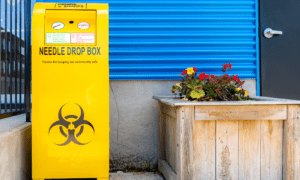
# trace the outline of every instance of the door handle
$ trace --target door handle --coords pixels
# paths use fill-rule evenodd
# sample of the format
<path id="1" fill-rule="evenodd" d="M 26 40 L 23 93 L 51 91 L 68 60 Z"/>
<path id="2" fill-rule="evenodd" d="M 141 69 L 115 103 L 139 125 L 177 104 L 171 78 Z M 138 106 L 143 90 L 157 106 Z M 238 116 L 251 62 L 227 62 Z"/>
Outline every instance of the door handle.
<path id="1" fill-rule="evenodd" d="M 274 34 L 275 35 L 281 35 L 284 33 L 282 31 L 274 30 L 270 29 L 272 28 L 268 28 L 264 30 L 264 36 L 267 38 L 272 38 Z"/>

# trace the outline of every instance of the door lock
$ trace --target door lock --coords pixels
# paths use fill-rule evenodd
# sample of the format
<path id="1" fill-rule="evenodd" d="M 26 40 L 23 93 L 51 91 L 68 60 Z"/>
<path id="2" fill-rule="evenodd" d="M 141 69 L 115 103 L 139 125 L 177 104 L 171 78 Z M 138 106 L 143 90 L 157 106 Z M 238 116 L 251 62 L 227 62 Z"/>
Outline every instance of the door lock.
<path id="1" fill-rule="evenodd" d="M 264 30 L 264 36 L 267 38 L 272 38 L 274 34 L 275 35 L 281 35 L 284 33 L 282 31 L 274 30 L 270 29 L 272 28 L 268 28 Z"/>

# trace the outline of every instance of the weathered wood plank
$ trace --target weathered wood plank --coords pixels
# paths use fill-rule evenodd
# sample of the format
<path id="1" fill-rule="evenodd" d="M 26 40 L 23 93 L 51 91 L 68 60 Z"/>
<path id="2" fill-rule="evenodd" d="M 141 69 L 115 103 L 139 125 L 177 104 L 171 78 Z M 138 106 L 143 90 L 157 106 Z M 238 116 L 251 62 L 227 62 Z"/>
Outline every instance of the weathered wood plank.
<path id="1" fill-rule="evenodd" d="M 184 109 L 184 114 L 183 133 L 183 139 L 182 146 L 183 144 L 182 158 L 182 162 L 183 170 L 181 174 L 181 179 L 184 180 L 189 180 L 193 179 L 193 173 L 194 169 L 193 162 L 193 138 L 194 118 L 194 106 L 185 106 Z"/>
<path id="2" fill-rule="evenodd" d="M 246 121 L 240 120 L 242 121 L 239 121 L 239 154 L 239 174 L 238 178 L 241 180 L 248 179 L 260 179 L 260 131 L 261 121 Z"/>
<path id="3" fill-rule="evenodd" d="M 177 160 L 176 168 L 175 173 L 176 171 L 177 179 L 180 180 L 181 180 L 183 168 L 182 164 L 183 160 L 183 155 L 182 157 L 183 149 L 183 144 L 182 142 L 184 137 L 183 133 L 184 121 L 184 107 L 179 107 L 177 110 L 177 145 L 177 151 L 176 162 Z"/>
<path id="4" fill-rule="evenodd" d="M 218 180 L 227 180 L 231 179 L 233 180 L 238 179 L 238 121 L 217 121 L 216 130 L 216 154 L 216 169 L 217 167 L 216 178 Z"/>
<path id="5" fill-rule="evenodd" d="M 166 153 L 166 159 L 167 163 L 171 166 L 173 170 L 177 167 L 175 167 L 176 163 L 176 153 L 177 139 L 177 135 L 176 128 L 177 130 L 176 123 L 176 119 L 175 119 L 168 115 L 166 115 L 166 140 L 165 144 L 166 150 L 168 153 Z"/>
<path id="6" fill-rule="evenodd" d="M 161 159 L 159 162 L 160 164 L 159 166 L 161 167 L 160 170 L 164 176 L 167 180 L 177 180 L 177 176 L 170 166 L 168 164 L 166 161 Z"/>
<path id="7" fill-rule="evenodd" d="M 165 119 L 166 117 L 163 112 L 162 114 L 161 108 L 162 104 L 163 103 L 159 103 L 160 118 L 159 119 L 159 138 L 158 153 L 158 157 L 159 161 L 162 159 L 166 159 L 165 152 Z M 160 164 L 161 163 L 158 163 L 159 168 L 158 166 L 159 171 L 161 169 Z"/>
<path id="8" fill-rule="evenodd" d="M 265 120 L 267 121 L 262 121 L 261 126 L 261 180 L 281 180 L 282 178 L 282 148 L 283 127 L 283 121 L 277 120 L 279 121 L 269 121 Z"/>
<path id="9" fill-rule="evenodd" d="M 286 180 L 297 180 L 300 178 L 299 175 L 299 170 L 300 166 L 299 165 L 300 161 L 299 156 L 299 142 L 300 140 L 296 131 L 299 131 L 299 119 L 298 115 L 299 107 L 298 105 L 288 105 L 288 120 L 284 122 L 284 127 L 283 154 L 283 179 Z"/>
<path id="10" fill-rule="evenodd" d="M 173 130 L 172 129 L 173 134 L 172 149 L 173 147 L 172 153 L 172 157 L 174 164 L 173 163 L 172 167 L 174 171 L 176 169 L 177 159 L 177 135 L 178 137 L 177 132 L 177 121 L 175 118 L 172 122 L 172 126 Z"/>
<path id="11" fill-rule="evenodd" d="M 166 126 L 165 142 L 166 157 L 165 161 L 171 166 L 172 165 L 172 161 L 170 155 L 171 148 L 170 145 L 172 143 L 170 143 L 172 136 L 171 138 L 170 131 L 170 124 L 171 122 L 167 119 L 168 115 L 166 115 L 166 124 L 165 128 Z"/>
<path id="12" fill-rule="evenodd" d="M 178 135 L 177 140 L 178 144 L 177 153 L 177 160 L 176 158 L 177 166 L 176 171 L 178 180 L 185 180 L 192 179 L 193 177 L 193 137 L 194 110 L 194 106 L 186 106 L 177 110 L 177 116 L 178 114 L 177 123 L 177 129 Z"/>
<path id="13" fill-rule="evenodd" d="M 300 178 L 300 108 L 298 105 L 297 110 L 297 116 L 295 120 L 294 121 L 294 136 L 295 144 L 294 149 L 295 153 L 295 176 L 294 174 L 295 178 L 293 178 L 299 180 Z"/>
<path id="14" fill-rule="evenodd" d="M 194 172 L 194 179 L 197 180 L 215 180 L 215 176 L 216 174 L 215 170 L 216 164 L 216 158 L 215 153 L 216 143 L 215 145 L 216 139 L 215 140 L 216 134 L 216 125 L 215 121 L 195 121 L 194 127 L 193 140 L 193 150 Z"/>
<path id="15" fill-rule="evenodd" d="M 177 117 L 176 107 L 172 107 L 168 105 L 161 103 L 161 109 L 160 110 L 164 113 L 176 119 Z"/>
<path id="16" fill-rule="evenodd" d="M 287 106 L 285 105 L 259 105 L 255 106 L 196 106 L 195 109 L 195 120 L 280 120 L 287 119 Z"/>
<path id="17" fill-rule="evenodd" d="M 293 174 L 294 169 L 293 165 L 294 163 L 294 144 L 293 139 L 294 131 L 293 124 L 294 126 L 294 121 L 296 118 L 297 107 L 292 105 L 289 105 L 288 108 L 288 117 L 287 121 L 284 122 L 284 126 L 283 151 L 283 180 L 293 180 L 294 178 L 294 172 Z"/>

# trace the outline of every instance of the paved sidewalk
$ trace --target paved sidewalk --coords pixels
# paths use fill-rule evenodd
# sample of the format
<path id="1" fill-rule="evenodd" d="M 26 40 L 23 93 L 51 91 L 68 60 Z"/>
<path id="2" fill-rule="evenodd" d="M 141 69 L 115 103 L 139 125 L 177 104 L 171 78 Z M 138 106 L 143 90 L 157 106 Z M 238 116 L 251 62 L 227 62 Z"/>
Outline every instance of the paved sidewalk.
<path id="1" fill-rule="evenodd" d="M 164 178 L 160 175 L 155 173 L 149 172 L 136 172 L 132 173 L 110 173 L 110 180 L 164 180 Z"/>

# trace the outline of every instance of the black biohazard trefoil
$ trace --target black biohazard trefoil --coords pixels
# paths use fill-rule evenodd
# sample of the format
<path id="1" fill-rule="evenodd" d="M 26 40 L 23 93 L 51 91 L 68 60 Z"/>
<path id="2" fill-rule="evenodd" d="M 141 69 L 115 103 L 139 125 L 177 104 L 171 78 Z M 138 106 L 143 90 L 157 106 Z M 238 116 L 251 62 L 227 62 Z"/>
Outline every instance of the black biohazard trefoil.
<path id="1" fill-rule="evenodd" d="M 76 137 L 79 137 L 84 131 L 84 126 L 82 126 L 81 125 L 87 125 L 91 127 L 95 133 L 94 127 L 93 126 L 89 121 L 85 120 L 84 119 L 84 112 L 81 106 L 77 104 L 79 107 L 81 111 L 81 114 L 79 118 L 75 115 L 68 115 L 63 118 L 62 113 L 61 114 L 63 107 L 67 104 L 64 104 L 60 109 L 58 115 L 59 120 L 55 122 L 50 126 L 48 134 L 50 131 L 54 126 L 59 126 L 60 133 L 65 137 L 69 137 L 68 138 L 64 143 L 60 144 L 55 144 L 59 146 L 64 146 L 70 143 L 70 142 L 74 142 L 75 144 L 82 145 L 88 144 L 90 142 L 86 143 L 82 143 L 77 140 Z M 77 120 L 73 122 L 69 122 L 64 119 L 70 119 L 68 118 L 73 118 L 77 119 Z M 69 130 L 67 135 L 63 130 L 62 126 Z M 80 128 L 79 132 L 75 135 L 75 131 L 80 125 L 81 127 Z M 75 126 L 70 126 L 72 124 Z"/>

